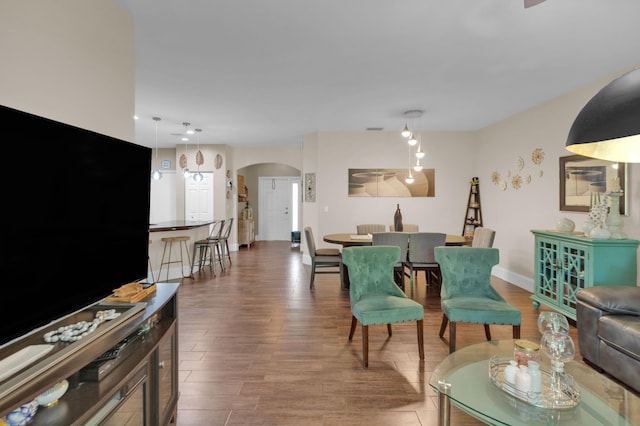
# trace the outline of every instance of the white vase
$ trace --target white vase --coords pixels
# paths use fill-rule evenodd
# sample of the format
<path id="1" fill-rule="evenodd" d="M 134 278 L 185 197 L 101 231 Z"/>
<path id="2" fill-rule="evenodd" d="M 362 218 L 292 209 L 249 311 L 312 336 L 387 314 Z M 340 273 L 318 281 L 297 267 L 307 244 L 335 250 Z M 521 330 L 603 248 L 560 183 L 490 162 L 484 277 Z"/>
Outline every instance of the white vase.
<path id="1" fill-rule="evenodd" d="M 607 229 L 603 228 L 600 226 L 596 226 L 590 231 L 589 236 L 594 239 L 610 239 L 611 235 L 609 231 Z"/>

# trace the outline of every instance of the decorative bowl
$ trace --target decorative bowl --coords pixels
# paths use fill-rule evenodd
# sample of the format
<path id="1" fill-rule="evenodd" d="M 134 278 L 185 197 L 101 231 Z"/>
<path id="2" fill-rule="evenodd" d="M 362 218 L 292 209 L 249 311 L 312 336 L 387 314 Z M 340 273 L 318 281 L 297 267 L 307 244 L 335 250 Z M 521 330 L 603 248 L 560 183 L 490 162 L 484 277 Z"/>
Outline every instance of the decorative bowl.
<path id="1" fill-rule="evenodd" d="M 9 426 L 23 426 L 28 424 L 32 419 L 36 413 L 38 409 L 38 402 L 34 399 L 11 412 L 7 414 L 4 420 Z"/>
<path id="2" fill-rule="evenodd" d="M 66 380 L 62 380 L 55 385 L 38 396 L 36 400 L 40 406 L 48 407 L 56 404 L 61 397 L 65 394 L 69 386 L 69 382 Z"/>

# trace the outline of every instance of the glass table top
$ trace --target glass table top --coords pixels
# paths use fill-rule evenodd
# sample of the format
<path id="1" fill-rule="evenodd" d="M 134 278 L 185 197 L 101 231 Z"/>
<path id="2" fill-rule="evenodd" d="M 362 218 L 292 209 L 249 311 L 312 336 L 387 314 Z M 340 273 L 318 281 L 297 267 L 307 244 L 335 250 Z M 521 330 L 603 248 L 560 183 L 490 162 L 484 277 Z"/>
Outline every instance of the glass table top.
<path id="1" fill-rule="evenodd" d="M 572 361 L 565 364 L 565 371 L 573 377 L 580 390 L 580 401 L 575 407 L 567 409 L 550 409 L 537 407 L 512 396 L 496 386 L 489 377 L 489 360 L 494 354 L 503 357 L 513 355 L 514 340 L 501 340 L 481 343 L 461 348 L 443 360 L 434 371 L 429 381 L 430 386 L 440 394 L 445 389 L 451 403 L 469 415 L 487 424 L 504 425 L 607 425 L 628 426 L 640 424 L 640 396 L 625 388 L 579 361 Z M 543 356 L 541 360 L 542 367 L 550 365 L 549 359 Z"/>

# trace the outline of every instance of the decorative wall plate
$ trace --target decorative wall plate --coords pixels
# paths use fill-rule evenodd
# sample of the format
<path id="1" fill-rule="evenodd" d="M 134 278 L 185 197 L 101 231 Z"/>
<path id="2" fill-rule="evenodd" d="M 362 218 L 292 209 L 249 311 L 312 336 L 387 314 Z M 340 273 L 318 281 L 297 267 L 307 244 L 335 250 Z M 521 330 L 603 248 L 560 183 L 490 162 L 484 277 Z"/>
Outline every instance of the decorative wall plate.
<path id="1" fill-rule="evenodd" d="M 499 185 L 500 189 L 504 191 L 505 189 L 506 191 L 507 185 L 506 181 L 502 180 L 503 181 L 500 181 Z"/>
<path id="2" fill-rule="evenodd" d="M 221 155 L 218 153 L 215 158 L 214 163 L 216 169 L 220 169 L 221 168 L 223 163 L 223 159 Z"/>
<path id="3" fill-rule="evenodd" d="M 541 148 L 537 148 L 532 152 L 532 156 L 531 159 L 533 163 L 538 165 L 542 163 L 544 159 L 544 152 Z"/>
<path id="4" fill-rule="evenodd" d="M 521 171 L 524 166 L 524 161 L 522 157 L 518 157 L 514 164 L 516 171 Z"/>
<path id="5" fill-rule="evenodd" d="M 199 149 L 196 155 L 196 164 L 199 166 L 203 164 L 204 162 L 204 158 L 202 153 Z"/>

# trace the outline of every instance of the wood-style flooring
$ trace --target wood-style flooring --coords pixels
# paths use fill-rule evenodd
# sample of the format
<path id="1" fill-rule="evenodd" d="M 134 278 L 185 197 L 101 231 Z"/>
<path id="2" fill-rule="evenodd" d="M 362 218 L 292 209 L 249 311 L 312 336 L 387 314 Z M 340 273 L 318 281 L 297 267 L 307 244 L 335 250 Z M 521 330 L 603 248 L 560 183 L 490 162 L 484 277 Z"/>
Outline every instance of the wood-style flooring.
<path id="1" fill-rule="evenodd" d="M 316 275 L 314 291 L 309 290 L 310 265 L 303 265 L 300 247 L 285 241 L 273 242 L 257 242 L 249 249 L 244 247 L 231 254 L 232 264 L 214 277 L 208 267 L 194 273 L 194 279 L 183 279 L 179 291 L 179 385 L 178 426 L 225 425 L 368 425 L 437 425 L 437 396 L 428 383 L 432 371 L 448 354 L 448 341 L 438 337 L 442 317 L 438 292 L 426 286 L 423 272 L 419 277 L 414 298 L 424 305 L 425 361 L 419 361 L 414 323 L 393 324 L 393 337 L 388 338 L 386 326 L 370 327 L 369 369 L 362 369 L 361 329 L 359 324 L 352 342 L 348 341 L 351 318 L 348 290 L 341 290 L 337 273 Z M 540 336 L 536 324 L 538 315 L 527 291 L 494 277 L 494 287 L 508 302 L 522 310 L 521 338 L 539 342 Z M 458 324 L 457 349 L 485 341 L 482 325 Z M 476 425 L 481 423 L 452 408 L 452 425 Z M 491 326 L 493 339 L 512 339 L 511 326 Z M 571 334 L 577 347 L 577 331 L 572 327 Z M 582 362 L 579 353 L 575 361 Z"/>

